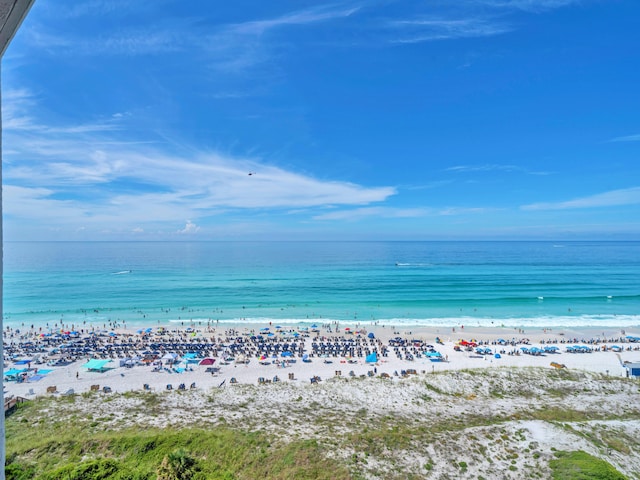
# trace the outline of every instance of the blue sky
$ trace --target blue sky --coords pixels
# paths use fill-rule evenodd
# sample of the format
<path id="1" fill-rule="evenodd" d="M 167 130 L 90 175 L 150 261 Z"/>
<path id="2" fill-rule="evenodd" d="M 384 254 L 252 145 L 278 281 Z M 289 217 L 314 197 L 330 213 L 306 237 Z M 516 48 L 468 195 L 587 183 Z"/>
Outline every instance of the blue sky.
<path id="1" fill-rule="evenodd" d="M 69 1 L 37 0 L 2 61 L 4 235 L 7 240 L 110 240 L 343 239 L 348 240 L 501 239 L 640 239 L 640 37 L 637 32 L 640 2 L 630 0 L 284 1 L 193 1 L 152 0 L 85 0 Z"/>

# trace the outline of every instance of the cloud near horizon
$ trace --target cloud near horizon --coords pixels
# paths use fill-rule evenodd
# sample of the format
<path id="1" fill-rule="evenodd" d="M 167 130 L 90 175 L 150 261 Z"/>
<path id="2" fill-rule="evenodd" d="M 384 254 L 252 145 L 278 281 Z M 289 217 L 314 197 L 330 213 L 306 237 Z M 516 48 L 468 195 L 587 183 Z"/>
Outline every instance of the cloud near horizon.
<path id="1" fill-rule="evenodd" d="M 561 202 L 544 202 L 525 205 L 520 208 L 523 210 L 558 210 L 605 207 L 631 205 L 635 205 L 640 204 L 640 187 L 633 187 L 625 189 L 619 189 Z"/>
<path id="2" fill-rule="evenodd" d="M 12 149 L 4 154 L 5 214 L 9 217 L 40 218 L 44 222 L 50 221 L 50 212 L 55 210 L 58 218 L 72 223 L 73 219 L 96 226 L 120 218 L 120 223 L 127 224 L 129 231 L 149 224 L 189 220 L 180 233 L 195 233 L 201 228 L 194 223 L 197 219 L 221 214 L 232 209 L 250 210 L 261 209 L 314 209 L 348 205 L 359 206 L 382 202 L 397 194 L 397 188 L 390 186 L 369 187 L 342 180 L 322 179 L 266 163 L 259 158 L 247 158 L 183 147 L 180 153 L 169 153 L 171 146 L 128 141 L 115 116 L 111 123 L 87 123 L 97 127 L 89 128 L 81 125 L 50 127 L 20 113 L 26 102 L 34 104 L 36 99 L 25 91 L 8 94 L 5 111 L 8 120 L 5 136 Z"/>

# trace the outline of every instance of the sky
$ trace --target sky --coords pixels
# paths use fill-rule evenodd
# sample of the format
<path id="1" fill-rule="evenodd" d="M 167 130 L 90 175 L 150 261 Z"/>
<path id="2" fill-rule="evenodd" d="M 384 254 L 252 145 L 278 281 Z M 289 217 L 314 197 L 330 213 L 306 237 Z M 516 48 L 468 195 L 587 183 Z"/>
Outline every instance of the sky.
<path id="1" fill-rule="evenodd" d="M 638 0 L 430 0 L 236 1 L 37 0 L 2 59 L 3 224 L 5 240 L 555 240 L 640 240 L 640 35 L 637 28 L 640 6 Z"/>

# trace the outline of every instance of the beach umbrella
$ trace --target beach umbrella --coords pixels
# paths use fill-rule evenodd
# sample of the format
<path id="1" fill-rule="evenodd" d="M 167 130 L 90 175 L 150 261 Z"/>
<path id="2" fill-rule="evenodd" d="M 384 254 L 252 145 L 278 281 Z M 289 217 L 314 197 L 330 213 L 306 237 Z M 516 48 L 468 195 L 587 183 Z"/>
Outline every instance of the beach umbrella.
<path id="1" fill-rule="evenodd" d="M 281 356 L 284 357 L 293 357 L 293 353 L 289 351 L 285 351 L 283 352 L 282 352 Z"/>
<path id="2" fill-rule="evenodd" d="M 178 354 L 169 352 L 162 356 L 162 359 L 167 361 L 169 363 L 176 363 L 178 362 L 179 358 Z"/>
<path id="3" fill-rule="evenodd" d="M 372 332 L 371 331 L 368 335 L 369 340 L 370 339 L 374 339 L 375 337 L 374 333 Z"/>
<path id="4" fill-rule="evenodd" d="M 213 358 L 208 357 L 201 360 L 200 359 L 199 365 L 212 365 L 215 363 L 215 359 Z"/>

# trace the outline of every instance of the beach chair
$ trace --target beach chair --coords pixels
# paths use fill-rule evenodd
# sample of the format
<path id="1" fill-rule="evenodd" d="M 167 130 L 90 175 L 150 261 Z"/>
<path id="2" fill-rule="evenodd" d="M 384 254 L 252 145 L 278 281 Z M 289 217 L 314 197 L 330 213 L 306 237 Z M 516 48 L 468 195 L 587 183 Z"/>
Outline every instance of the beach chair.
<path id="1" fill-rule="evenodd" d="M 295 376 L 294 373 L 289 373 L 288 375 L 288 379 L 291 380 L 295 380 Z"/>
<path id="2" fill-rule="evenodd" d="M 48 392 L 46 393 L 57 393 L 57 387 L 55 386 L 49 386 L 46 391 Z"/>
<path id="3" fill-rule="evenodd" d="M 98 385 L 91 385 L 90 387 L 90 391 L 98 391 L 100 390 L 100 386 Z"/>
<path id="4" fill-rule="evenodd" d="M 186 385 L 184 383 L 180 383 L 182 384 L 179 384 L 178 389 L 179 390 L 186 390 Z"/>
<path id="5" fill-rule="evenodd" d="M 144 391 L 150 391 L 151 389 L 149 385 L 150 384 L 144 384 L 143 387 Z"/>
<path id="6" fill-rule="evenodd" d="M 279 377 L 277 375 L 273 377 L 273 383 L 277 383 L 279 381 Z"/>
<path id="7" fill-rule="evenodd" d="M 173 388 L 172 384 L 167 384 L 166 386 L 166 390 L 168 391 L 173 390 Z"/>
<path id="8" fill-rule="evenodd" d="M 190 389 L 196 389 L 196 382 L 193 382 L 192 384 L 191 382 Z"/>
<path id="9" fill-rule="evenodd" d="M 230 380 L 230 383 L 233 384 L 237 384 L 238 382 L 236 378 L 234 377 L 233 376 Z"/>
<path id="10" fill-rule="evenodd" d="M 260 384 L 264 384 L 265 382 L 265 378 L 263 377 L 259 377 L 258 379 L 258 383 Z"/>
<path id="11" fill-rule="evenodd" d="M 112 391 L 111 387 L 107 386 L 104 386 L 102 390 L 104 394 L 109 393 L 113 392 Z"/>

